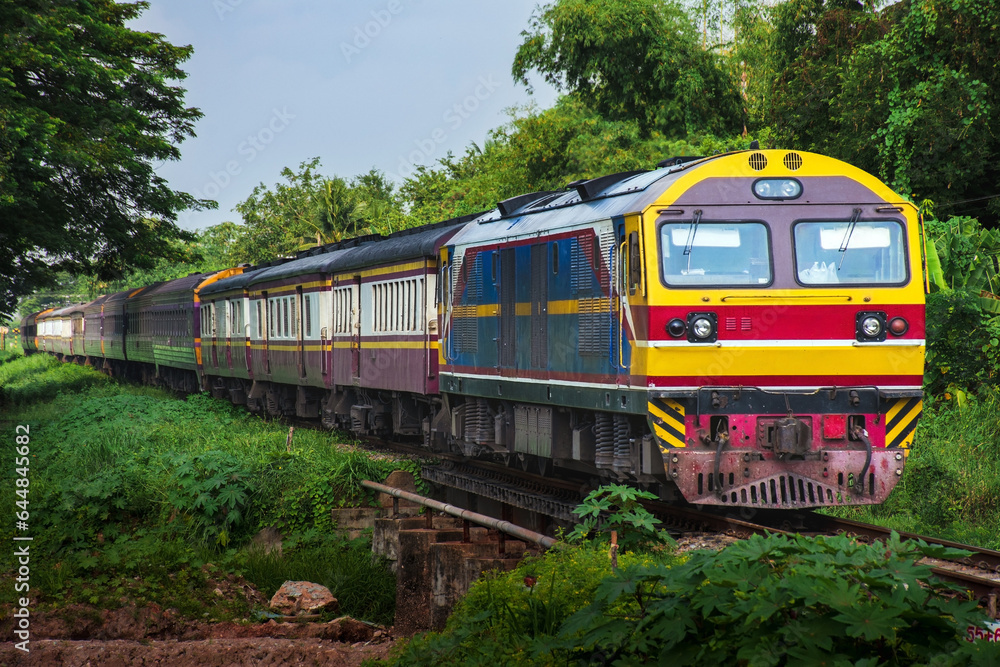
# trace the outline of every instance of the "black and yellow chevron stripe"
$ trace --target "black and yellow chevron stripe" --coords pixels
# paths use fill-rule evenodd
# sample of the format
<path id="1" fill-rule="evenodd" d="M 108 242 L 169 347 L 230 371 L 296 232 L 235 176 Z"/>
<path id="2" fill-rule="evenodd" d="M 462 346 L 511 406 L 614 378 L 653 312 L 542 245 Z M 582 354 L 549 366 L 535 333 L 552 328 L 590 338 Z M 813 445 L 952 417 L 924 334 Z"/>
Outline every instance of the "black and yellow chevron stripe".
<path id="1" fill-rule="evenodd" d="M 662 447 L 685 447 L 685 427 L 684 422 L 685 410 L 683 405 L 675 400 L 663 398 L 651 398 L 648 403 L 648 410 L 655 435 L 659 440 Z"/>
<path id="2" fill-rule="evenodd" d="M 912 444 L 915 427 L 922 411 L 922 400 L 918 397 L 897 399 L 886 413 L 886 447 L 893 448 L 907 448 Z"/>

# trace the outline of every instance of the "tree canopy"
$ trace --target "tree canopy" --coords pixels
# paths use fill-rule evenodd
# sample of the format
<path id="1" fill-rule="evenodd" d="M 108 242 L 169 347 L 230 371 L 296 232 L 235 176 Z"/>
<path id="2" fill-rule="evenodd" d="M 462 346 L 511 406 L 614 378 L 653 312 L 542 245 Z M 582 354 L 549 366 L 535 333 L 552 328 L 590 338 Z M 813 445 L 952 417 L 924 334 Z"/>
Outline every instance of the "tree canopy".
<path id="1" fill-rule="evenodd" d="M 172 46 L 162 35 L 131 30 L 124 25 L 149 6 L 146 2 L 24 0 L 0 2 L 0 313 L 11 313 L 19 296 L 55 283 L 59 271 L 91 274 L 103 279 L 119 278 L 127 267 L 151 267 L 157 257 L 170 256 L 176 246 L 170 242 L 187 237 L 175 224 L 177 212 L 186 208 L 215 205 L 173 190 L 154 170 L 156 163 L 179 158 L 178 144 L 191 135 L 200 111 L 183 105 L 184 90 L 175 84 L 186 76 L 178 66 L 192 54 L 192 48 Z"/>
<path id="2" fill-rule="evenodd" d="M 390 233 L 403 224 L 403 214 L 392 185 L 380 171 L 374 169 L 353 179 L 350 183 L 340 177 L 326 177 L 319 173 L 320 165 L 319 157 L 301 163 L 296 171 L 286 167 L 280 172 L 284 180 L 270 187 L 258 183 L 249 197 L 236 205 L 235 210 L 241 215 L 243 222 L 234 237 L 229 256 L 232 263 L 257 263 L 359 234 Z"/>
<path id="3" fill-rule="evenodd" d="M 738 20 L 737 52 L 748 76 L 747 97 L 751 128 L 770 127 L 783 147 L 811 150 L 838 157 L 879 176 L 898 191 L 917 200 L 930 199 L 950 213 L 980 216 L 991 225 L 1000 217 L 1000 168 L 995 157 L 1000 149 L 1000 137 L 995 130 L 1000 119 L 1000 30 L 1000 7 L 991 0 L 905 0 L 881 10 L 854 0 L 787 0 L 778 4 L 744 9 Z"/>
<path id="4" fill-rule="evenodd" d="M 558 0 L 538 9 L 516 54 L 512 69 L 513 78 L 527 85 L 529 70 L 538 70 L 546 80 L 564 91 L 577 93 L 583 101 L 610 120 L 635 120 L 643 132 L 657 131 L 673 139 L 697 133 L 734 133 L 743 130 L 743 111 L 737 86 L 718 56 L 702 47 L 702 36 L 682 6 L 668 0 Z"/>

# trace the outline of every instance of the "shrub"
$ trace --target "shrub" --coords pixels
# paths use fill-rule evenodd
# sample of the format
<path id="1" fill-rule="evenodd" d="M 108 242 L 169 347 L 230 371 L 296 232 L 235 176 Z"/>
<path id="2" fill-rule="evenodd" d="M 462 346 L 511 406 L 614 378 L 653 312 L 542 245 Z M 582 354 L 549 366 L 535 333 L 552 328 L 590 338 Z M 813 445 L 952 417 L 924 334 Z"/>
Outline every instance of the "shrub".
<path id="1" fill-rule="evenodd" d="M 624 485 L 609 484 L 592 491 L 573 512 L 582 518 L 581 523 L 577 525 L 568 537 L 571 541 L 599 537 L 605 542 L 613 530 L 617 535 L 621 551 L 631 551 L 650 544 L 677 545 L 665 530 L 656 529 L 661 522 L 642 506 L 641 500 L 658 500 L 656 495 Z"/>
<path id="2" fill-rule="evenodd" d="M 977 293 L 958 289 L 931 293 L 926 298 L 927 344 L 924 385 L 927 392 L 935 395 L 943 393 L 950 388 L 969 390 L 984 386 L 1000 388 L 1000 375 L 997 371 L 1000 366 L 1000 317 L 992 317 L 982 311 Z"/>
<path id="3" fill-rule="evenodd" d="M 660 564 L 632 566 L 609 576 L 598 587 L 593 603 L 566 621 L 550 651 L 565 659 L 621 664 L 635 664 L 669 655 L 671 665 L 736 664 L 767 665 L 804 664 L 964 664 L 954 658 L 971 650 L 958 640 L 968 626 L 982 625 L 986 619 L 975 603 L 955 597 L 955 588 L 934 579 L 929 566 L 915 564 L 918 558 L 954 556 L 948 549 L 901 541 L 895 533 L 887 544 L 862 545 L 847 537 L 755 536 L 718 552 L 693 551 L 686 562 L 672 566 Z"/>
<path id="4" fill-rule="evenodd" d="M 563 545 L 538 558 L 528 558 L 512 572 L 488 572 L 474 584 L 468 593 L 456 606 L 443 631 L 416 637 L 395 656 L 393 664 L 410 666 L 451 664 L 482 665 L 534 664 L 532 656 L 550 644 L 557 635 L 560 627 L 571 615 L 591 602 L 597 586 L 612 570 L 606 545 L 586 544 L 579 546 Z M 650 561 L 650 556 L 633 553 L 622 554 L 619 563 L 625 565 Z M 661 556 L 673 562 L 671 556 Z"/>
<path id="5" fill-rule="evenodd" d="M 392 658 L 397 665 L 597 664 L 758 665 L 997 664 L 1000 646 L 962 641 L 968 627 L 980 627 L 986 619 L 973 602 L 958 597 L 954 588 L 933 578 L 929 567 L 914 563 L 921 557 L 954 556 L 955 552 L 917 542 L 902 542 L 895 534 L 887 544 L 864 545 L 842 536 L 826 538 L 789 537 L 778 535 L 740 541 L 721 551 L 695 551 L 680 560 L 674 557 L 624 556 L 621 568 L 612 573 L 603 552 L 591 547 L 557 550 L 506 575 L 488 577 L 477 583 L 452 615 L 444 631 L 415 638 Z M 538 577 L 531 587 L 525 577 L 533 572 Z"/>

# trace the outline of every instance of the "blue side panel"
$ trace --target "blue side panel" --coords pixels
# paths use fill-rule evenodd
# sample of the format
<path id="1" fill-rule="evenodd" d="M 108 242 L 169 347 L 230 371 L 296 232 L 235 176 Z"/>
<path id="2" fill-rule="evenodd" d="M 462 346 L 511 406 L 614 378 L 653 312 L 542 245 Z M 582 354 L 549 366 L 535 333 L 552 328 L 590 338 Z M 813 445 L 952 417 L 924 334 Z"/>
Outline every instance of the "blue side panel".
<path id="1" fill-rule="evenodd" d="M 620 371 L 619 360 L 618 320 L 614 307 L 617 294 L 611 294 L 611 277 L 607 275 L 607 266 L 613 266 L 614 245 L 602 249 L 594 227 L 555 239 L 514 245 L 494 245 L 468 249 L 461 263 L 458 276 L 453 276 L 452 317 L 446 325 L 445 355 L 449 365 L 471 372 L 538 379 L 572 376 L 587 381 L 613 383 Z M 517 315 L 507 332 L 513 332 L 515 341 L 506 365 L 501 366 L 501 338 L 505 330 L 501 315 L 506 304 L 508 311 L 515 305 L 501 293 L 505 284 L 514 288 Z M 501 274 L 511 256 L 515 276 L 506 282 Z M 560 302 L 560 307 L 548 311 L 553 302 Z M 536 248 L 534 266 L 532 260 L 532 247 Z M 535 282 L 545 280 L 541 289 Z M 615 228 L 624 220 L 615 220 Z"/>

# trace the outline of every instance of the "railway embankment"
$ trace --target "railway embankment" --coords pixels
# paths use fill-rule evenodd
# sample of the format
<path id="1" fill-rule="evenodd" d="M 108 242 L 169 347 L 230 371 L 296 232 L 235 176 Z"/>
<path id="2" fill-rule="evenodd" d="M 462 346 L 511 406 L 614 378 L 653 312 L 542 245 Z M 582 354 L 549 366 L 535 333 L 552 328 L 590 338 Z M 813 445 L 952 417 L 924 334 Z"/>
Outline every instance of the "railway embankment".
<path id="1" fill-rule="evenodd" d="M 350 539 L 335 532 L 333 510 L 371 504 L 375 496 L 359 486 L 362 479 L 383 479 L 395 469 L 418 469 L 409 458 L 364 451 L 346 437 L 299 428 L 290 441 L 288 425 L 265 421 L 203 395 L 182 396 L 161 389 L 123 385 L 109 380 L 95 371 L 38 355 L 0 364 L 1 420 L 14 448 L 15 430 L 22 439 L 23 461 L 16 462 L 12 448 L 0 491 L 0 506 L 12 512 L 0 530 L 4 543 L 30 549 L 30 564 L 24 576 L 6 554 L 0 578 L 0 598 L 5 638 L 12 637 L 10 621 L 22 597 L 33 628 L 43 632 L 42 618 L 63 619 L 72 627 L 87 628 L 73 619 L 125 608 L 160 609 L 185 622 L 255 627 L 266 622 L 266 602 L 285 580 L 311 581 L 328 587 L 341 604 L 338 613 L 378 627 L 392 625 L 396 589 L 395 578 L 384 560 L 372 560 L 370 539 Z M 261 534 L 280 538 L 280 551 L 253 539 Z"/>
<path id="2" fill-rule="evenodd" d="M 606 538 L 570 544 L 521 560 L 527 547 L 509 540 L 502 554 L 493 535 L 438 517 L 428 528 L 426 516 L 376 519 L 372 528 L 379 557 L 373 561 L 370 540 L 351 540 L 350 518 L 370 514 L 351 505 L 378 504 L 386 515 L 400 509 L 363 491 L 362 479 L 384 479 L 393 469 L 418 467 L 413 461 L 383 453 L 373 455 L 323 433 L 299 429 L 289 443 L 287 425 L 259 420 L 217 400 L 111 383 L 94 372 L 40 357 L 0 364 L 4 429 L 24 425 L 29 435 L 28 518 L 3 537 L 32 536 L 29 612 L 37 648 L 57 662 L 86 654 L 73 640 L 133 642 L 127 646 L 90 648 L 133 655 L 136 640 L 170 653 L 163 640 L 220 641 L 236 665 L 249 659 L 247 638 L 257 637 L 260 650 L 343 658 L 344 639 L 362 655 L 398 664 L 438 664 L 442 661 L 545 663 L 554 659 L 635 659 L 669 650 L 696 660 L 762 660 L 783 656 L 841 655 L 850 660 L 893 654 L 920 665 L 948 655 L 949 664 L 975 664 L 990 647 L 961 639 L 965 628 L 984 628 L 977 606 L 938 582 L 910 543 L 866 545 L 844 538 L 765 537 L 742 541 L 724 548 L 690 552 L 646 545 L 618 550 L 614 566 Z M 339 600 L 338 616 L 302 624 L 277 623 L 260 615 L 272 593 L 288 579 L 323 583 Z M 11 636 L 18 571 L 9 569 L 0 576 L 5 635 Z M 391 659 L 381 644 L 394 623 L 402 634 L 436 628 L 440 631 L 417 635 Z M 4 484 L 3 507 L 18 507 L 17 484 Z M 929 423 L 943 431 L 948 406 L 937 406 Z M 947 448 L 919 461 L 948 465 Z M 253 541 L 263 533 L 281 549 Z M 633 525 L 644 526 L 648 518 L 635 513 Z M 142 639 L 127 638 L 142 628 Z"/>

